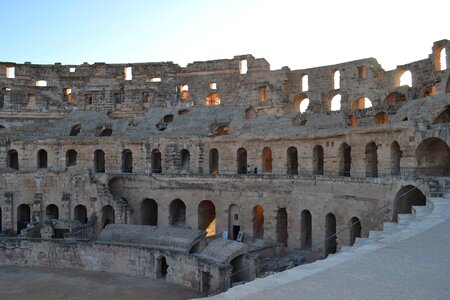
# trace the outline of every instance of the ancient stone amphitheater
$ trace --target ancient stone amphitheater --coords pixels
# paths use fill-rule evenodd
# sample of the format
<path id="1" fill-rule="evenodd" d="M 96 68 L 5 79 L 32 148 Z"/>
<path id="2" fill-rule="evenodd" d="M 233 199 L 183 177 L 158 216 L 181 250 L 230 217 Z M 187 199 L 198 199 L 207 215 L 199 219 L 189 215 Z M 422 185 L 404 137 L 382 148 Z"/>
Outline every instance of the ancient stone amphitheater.
<path id="1" fill-rule="evenodd" d="M 396 221 L 427 203 L 427 197 L 445 195 L 450 165 L 450 41 L 442 40 L 434 43 L 428 58 L 385 71 L 374 58 L 302 70 L 272 70 L 265 59 L 242 55 L 227 59 L 192 63 L 183 68 L 171 62 L 120 64 L 99 63 L 76 65 L 43 65 L 0 62 L 0 231 L 0 264 L 61 267 L 160 278 L 198 290 L 212 293 L 225 290 L 234 282 L 251 280 L 261 275 L 325 257 L 368 236 L 370 231 L 381 230 L 385 221 Z"/>

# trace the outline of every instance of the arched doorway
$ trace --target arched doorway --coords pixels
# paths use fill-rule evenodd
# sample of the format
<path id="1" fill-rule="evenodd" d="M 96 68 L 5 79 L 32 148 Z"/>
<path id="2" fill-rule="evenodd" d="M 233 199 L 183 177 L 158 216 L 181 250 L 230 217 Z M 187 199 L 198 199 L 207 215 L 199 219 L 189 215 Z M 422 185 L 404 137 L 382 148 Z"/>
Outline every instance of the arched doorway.
<path id="1" fill-rule="evenodd" d="M 85 206 L 80 204 L 80 205 L 75 206 L 74 211 L 74 219 L 79 221 L 82 224 L 86 224 L 88 220 L 87 215 L 87 210 Z"/>
<path id="2" fill-rule="evenodd" d="M 187 149 L 183 149 L 180 153 L 180 160 L 181 158 L 180 165 L 180 171 L 183 173 L 189 173 L 190 171 L 190 154 L 188 150 Z"/>
<path id="3" fill-rule="evenodd" d="M 311 250 L 312 242 L 312 219 L 311 214 L 309 210 L 303 210 L 300 217 L 301 219 L 300 229 L 301 237 L 301 244 L 300 246 L 302 250 Z"/>
<path id="4" fill-rule="evenodd" d="M 105 152 L 100 149 L 99 149 L 94 152 L 94 163 L 95 171 L 99 173 L 104 173 L 105 171 Z"/>
<path id="5" fill-rule="evenodd" d="M 186 207 L 185 203 L 181 200 L 179 199 L 175 199 L 170 203 L 169 208 L 169 225 L 174 226 L 185 226 L 186 224 Z"/>
<path id="6" fill-rule="evenodd" d="M 158 258 L 156 262 L 156 266 L 157 270 L 156 269 L 157 278 L 166 278 L 166 277 L 168 273 L 169 265 L 168 265 L 165 257 L 163 256 L 162 256 Z"/>
<path id="7" fill-rule="evenodd" d="M 326 216 L 326 221 L 325 232 L 326 230 L 325 239 L 325 257 L 329 255 L 330 254 L 332 254 L 336 253 L 337 249 L 336 226 L 336 219 L 334 214 L 330 213 L 329 212 Z"/>
<path id="8" fill-rule="evenodd" d="M 253 208 L 253 238 L 256 239 L 263 239 L 264 237 L 264 211 L 262 207 L 263 206 L 257 205 Z"/>
<path id="9" fill-rule="evenodd" d="M 133 171 L 133 155 L 131 150 L 127 149 L 124 149 L 122 153 L 122 172 L 125 173 L 132 173 Z"/>
<path id="10" fill-rule="evenodd" d="M 115 222 L 115 212 L 114 208 L 110 205 L 107 205 L 102 208 L 102 228 L 104 228 L 109 224 L 114 224 Z"/>
<path id="11" fill-rule="evenodd" d="M 296 147 L 295 147 L 292 146 L 287 149 L 287 174 L 290 175 L 297 175 L 298 173 L 298 152 Z"/>
<path id="12" fill-rule="evenodd" d="M 450 149 L 448 145 L 442 140 L 438 138 L 428 138 L 421 142 L 417 148 L 415 153 L 419 169 L 416 175 L 435 176 L 448 176 L 450 169 Z"/>
<path id="13" fill-rule="evenodd" d="M 266 146 L 263 150 L 262 154 L 263 158 L 263 172 L 267 173 L 271 173 L 272 171 L 272 152 L 271 148 L 267 147 Z"/>
<path id="14" fill-rule="evenodd" d="M 236 240 L 241 229 L 240 216 L 240 212 L 238 206 L 232 203 L 229 207 L 228 211 L 229 227 L 229 235 L 231 239 Z"/>
<path id="15" fill-rule="evenodd" d="M 287 246 L 288 240 L 288 216 L 286 208 L 278 208 L 277 213 L 276 233 L 277 239 L 277 243 L 284 244 L 282 245 Z"/>
<path id="16" fill-rule="evenodd" d="M 323 175 L 324 173 L 324 151 L 322 146 L 318 145 L 313 148 L 313 174 L 316 175 Z"/>
<path id="17" fill-rule="evenodd" d="M 378 168 L 377 149 L 377 145 L 373 142 L 371 142 L 366 145 L 365 150 L 366 173 L 366 177 L 378 177 Z"/>
<path id="18" fill-rule="evenodd" d="M 74 166 L 77 164 L 77 152 L 75 150 L 71 149 L 66 152 L 66 165 L 67 167 Z"/>
<path id="19" fill-rule="evenodd" d="M 59 219 L 59 208 L 55 204 L 51 204 L 46 207 L 46 216 L 50 218 L 51 219 Z"/>
<path id="20" fill-rule="evenodd" d="M 237 152 L 237 173 L 240 174 L 247 174 L 247 152 L 245 148 L 239 148 Z"/>
<path id="21" fill-rule="evenodd" d="M 214 236 L 216 233 L 216 218 L 215 205 L 209 200 L 205 200 L 201 202 L 200 202 L 198 206 L 198 229 L 200 230 L 204 230 L 207 232 L 207 236 Z"/>
<path id="22" fill-rule="evenodd" d="M 393 221 L 398 221 L 398 214 L 410 214 L 412 211 L 412 206 L 426 206 L 426 198 L 422 191 L 416 187 L 411 185 L 407 185 L 402 187 L 397 193 L 395 199 L 394 210 Z"/>
<path id="23" fill-rule="evenodd" d="M 47 151 L 43 149 L 41 149 L 38 151 L 37 158 L 37 167 L 40 168 L 47 168 L 48 164 L 47 153 Z"/>
<path id="24" fill-rule="evenodd" d="M 219 171 L 219 153 L 217 149 L 215 148 L 214 148 L 209 151 L 209 173 L 213 175 L 218 175 Z"/>
<path id="25" fill-rule="evenodd" d="M 19 170 L 19 166 L 18 153 L 16 150 L 12 149 L 8 151 L 7 155 L 7 159 L 8 167 L 12 169 Z"/>
<path id="26" fill-rule="evenodd" d="M 141 223 L 142 225 L 146 225 L 157 226 L 158 220 L 158 206 L 155 200 L 151 199 L 144 199 L 141 204 L 140 213 L 141 211 Z"/>
<path id="27" fill-rule="evenodd" d="M 161 153 L 159 149 L 154 149 L 152 152 L 151 157 L 152 169 L 152 173 L 162 173 Z"/>
<path id="28" fill-rule="evenodd" d="M 351 175 L 351 148 L 348 144 L 344 143 L 340 146 L 339 151 L 339 158 L 340 156 L 339 165 L 339 176 L 345 176 L 350 177 Z"/>
<path id="29" fill-rule="evenodd" d="M 357 217 L 352 217 L 354 218 L 351 218 L 349 226 L 350 226 L 350 240 L 349 242 L 350 246 L 353 246 L 357 237 L 361 238 L 361 234 L 362 228 L 360 221 Z"/>
<path id="30" fill-rule="evenodd" d="M 391 145 L 391 175 L 396 176 L 396 175 L 400 175 L 400 162 L 402 153 L 400 149 L 400 147 L 397 141 L 393 141 Z"/>
<path id="31" fill-rule="evenodd" d="M 31 215 L 30 206 L 26 204 L 22 204 L 17 207 L 17 231 L 19 234 L 21 230 L 26 228 L 31 219 Z"/>

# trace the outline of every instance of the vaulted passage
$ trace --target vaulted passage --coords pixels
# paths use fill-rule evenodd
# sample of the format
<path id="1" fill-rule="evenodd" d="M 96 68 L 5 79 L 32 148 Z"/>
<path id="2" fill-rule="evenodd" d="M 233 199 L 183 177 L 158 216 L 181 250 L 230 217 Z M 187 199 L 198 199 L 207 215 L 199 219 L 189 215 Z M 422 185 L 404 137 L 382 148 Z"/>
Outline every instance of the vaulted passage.
<path id="1" fill-rule="evenodd" d="M 141 204 L 140 210 L 141 216 L 141 225 L 146 225 L 157 226 L 158 224 L 158 206 L 155 200 L 151 199 L 144 199 Z"/>
<path id="2" fill-rule="evenodd" d="M 198 229 L 200 230 L 204 230 L 207 232 L 207 236 L 214 236 L 216 233 L 216 216 L 215 205 L 209 200 L 205 200 L 201 202 L 200 201 L 198 208 Z"/>
<path id="3" fill-rule="evenodd" d="M 253 238 L 256 239 L 263 239 L 264 237 L 264 211 L 262 207 L 263 206 L 258 205 L 253 208 Z"/>
<path id="4" fill-rule="evenodd" d="M 239 148 L 237 152 L 237 173 L 240 174 L 246 174 L 247 172 L 247 152 L 245 148 Z"/>
<path id="5" fill-rule="evenodd" d="M 190 171 L 190 154 L 188 150 L 184 149 L 180 151 L 180 171 L 183 173 L 189 173 Z"/>
<path id="6" fill-rule="evenodd" d="M 394 210 L 393 221 L 398 221 L 398 214 L 410 214 L 412 211 L 412 206 L 426 206 L 426 198 L 422 191 L 414 186 L 410 185 L 402 187 L 397 193 L 395 197 L 395 205 Z"/>
<path id="7" fill-rule="evenodd" d="M 74 209 L 74 219 L 77 220 L 82 224 L 86 224 L 88 220 L 87 215 L 87 211 L 85 206 L 83 205 L 76 205 Z"/>
<path id="8" fill-rule="evenodd" d="M 230 239 L 236 240 L 241 229 L 240 216 L 240 214 L 238 206 L 234 204 L 229 205 L 228 214 L 229 234 Z"/>
<path id="9" fill-rule="evenodd" d="M 419 169 L 417 171 L 417 175 L 438 176 L 448 176 L 450 171 L 450 149 L 446 143 L 442 140 L 438 138 L 428 138 L 421 142 L 417 148 L 415 153 Z"/>
<path id="10" fill-rule="evenodd" d="M 159 149 L 154 149 L 152 152 L 151 156 L 152 172 L 153 173 L 162 173 L 161 153 Z"/>
<path id="11" fill-rule="evenodd" d="M 46 207 L 46 216 L 50 218 L 51 219 L 59 219 L 59 210 L 58 206 L 54 205 L 55 204 L 51 204 Z"/>
<path id="12" fill-rule="evenodd" d="M 439 124 L 443 124 L 450 123 L 450 106 L 445 106 L 444 110 L 436 117 L 432 124 L 434 125 Z"/>
<path id="13" fill-rule="evenodd" d="M 94 162 L 95 172 L 101 173 L 105 172 L 105 152 L 99 149 L 94 152 Z"/>
<path id="14" fill-rule="evenodd" d="M 174 226 L 185 226 L 186 224 L 186 206 L 183 201 L 179 199 L 175 199 L 170 203 L 169 208 L 169 225 Z"/>
<path id="15" fill-rule="evenodd" d="M 266 146 L 263 150 L 262 154 L 263 158 L 263 172 L 267 173 L 271 173 L 272 171 L 272 152 L 271 148 L 267 147 Z"/>
<path id="16" fill-rule="evenodd" d="M 312 242 L 312 219 L 311 214 L 309 210 L 304 210 L 301 212 L 300 221 L 300 229 L 301 237 L 300 235 L 301 241 L 300 246 L 302 250 L 311 250 Z"/>
<path id="17" fill-rule="evenodd" d="M 122 172 L 125 173 L 132 173 L 133 171 L 133 155 L 131 150 L 127 149 L 124 149 L 122 153 Z"/>
<path id="18" fill-rule="evenodd" d="M 110 205 L 107 205 L 102 208 L 102 227 L 104 228 L 109 224 L 114 224 L 115 222 L 115 212 L 114 208 Z"/>
<path id="19" fill-rule="evenodd" d="M 391 175 L 400 175 L 400 162 L 402 153 L 400 149 L 400 147 L 397 141 L 393 141 L 391 145 Z"/>
<path id="20" fill-rule="evenodd" d="M 345 176 L 350 177 L 351 175 L 351 148 L 348 144 L 344 143 L 340 146 L 339 151 L 339 158 L 340 156 L 339 165 L 339 176 Z"/>
<path id="21" fill-rule="evenodd" d="M 350 241 L 349 239 L 350 246 L 353 246 L 357 237 L 361 238 L 361 233 L 362 229 L 360 221 L 357 217 L 352 217 L 354 218 L 351 218 L 349 226 L 350 226 Z"/>
<path id="22" fill-rule="evenodd" d="M 313 174 L 316 175 L 323 175 L 324 173 L 324 151 L 322 146 L 318 145 L 314 147 L 313 152 Z"/>
<path id="23" fill-rule="evenodd" d="M 21 230 L 26 228 L 28 223 L 30 223 L 31 218 L 31 214 L 29 205 L 25 204 L 22 204 L 17 207 L 17 231 L 19 234 Z"/>
<path id="24" fill-rule="evenodd" d="M 47 153 L 47 151 L 43 149 L 40 149 L 37 154 L 37 167 L 40 168 L 47 168 L 48 164 Z"/>
<path id="25" fill-rule="evenodd" d="M 287 174 L 290 175 L 297 175 L 298 173 L 298 152 L 296 147 L 295 147 L 292 146 L 287 149 Z"/>
<path id="26" fill-rule="evenodd" d="M 288 216 L 286 208 L 279 208 L 278 207 L 276 219 L 277 217 L 276 229 L 277 243 L 279 243 L 283 244 L 287 247 L 288 239 Z"/>
<path id="27" fill-rule="evenodd" d="M 215 148 L 214 148 L 209 151 L 209 173 L 213 175 L 217 175 L 219 172 L 219 153 L 217 149 Z"/>
<path id="28" fill-rule="evenodd" d="M 365 152 L 366 172 L 366 177 L 378 177 L 378 166 L 377 149 L 377 145 L 373 142 L 371 142 L 366 145 Z"/>
<path id="29" fill-rule="evenodd" d="M 334 214 L 330 213 L 329 212 L 326 216 L 325 237 L 326 241 L 325 242 L 325 257 L 329 255 L 330 254 L 332 254 L 336 253 L 337 249 L 337 239 L 335 233 L 336 235 L 336 219 Z"/>

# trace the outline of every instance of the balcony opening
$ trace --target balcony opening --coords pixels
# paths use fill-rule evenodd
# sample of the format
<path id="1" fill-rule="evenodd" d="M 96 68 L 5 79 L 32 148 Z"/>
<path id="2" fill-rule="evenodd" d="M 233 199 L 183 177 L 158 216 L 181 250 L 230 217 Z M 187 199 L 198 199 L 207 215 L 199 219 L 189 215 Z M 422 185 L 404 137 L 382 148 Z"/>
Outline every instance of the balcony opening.
<path id="1" fill-rule="evenodd" d="M 237 152 L 237 173 L 240 174 L 247 174 L 248 167 L 247 162 L 247 152 L 245 148 L 239 148 Z"/>

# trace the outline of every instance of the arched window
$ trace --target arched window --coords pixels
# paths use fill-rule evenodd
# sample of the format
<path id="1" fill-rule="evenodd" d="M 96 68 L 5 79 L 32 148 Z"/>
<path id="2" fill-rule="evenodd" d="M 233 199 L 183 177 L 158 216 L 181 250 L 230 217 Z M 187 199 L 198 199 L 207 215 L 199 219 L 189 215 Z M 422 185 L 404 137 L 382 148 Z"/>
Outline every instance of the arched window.
<path id="1" fill-rule="evenodd" d="M 152 164 L 152 173 L 162 173 L 162 162 L 161 153 L 159 149 L 154 149 L 152 152 L 151 156 Z"/>
<path id="2" fill-rule="evenodd" d="M 380 125 L 387 124 L 389 121 L 389 116 L 384 112 L 378 112 L 375 116 L 375 123 L 376 125 Z"/>
<path id="3" fill-rule="evenodd" d="M 293 111 L 296 112 L 305 113 L 309 106 L 310 102 L 309 98 L 308 97 L 305 93 L 301 93 L 301 94 L 296 95 L 293 102 Z"/>
<path id="4" fill-rule="evenodd" d="M 264 237 L 264 209 L 259 205 L 258 205 L 253 208 L 253 236 L 254 240 L 257 239 L 263 239 Z"/>
<path id="5" fill-rule="evenodd" d="M 133 171 L 133 155 L 131 150 L 127 149 L 124 149 L 122 153 L 122 172 L 125 173 L 132 173 Z"/>
<path id="6" fill-rule="evenodd" d="M 40 168 L 47 168 L 47 151 L 43 149 L 40 149 L 37 154 L 37 167 Z"/>
<path id="7" fill-rule="evenodd" d="M 337 94 L 333 96 L 330 101 L 330 110 L 333 111 L 339 111 L 341 108 L 341 95 L 339 94 Z"/>
<path id="8" fill-rule="evenodd" d="M 302 86 L 301 91 L 304 92 L 308 91 L 309 89 L 308 75 L 303 75 L 302 78 Z"/>
<path id="9" fill-rule="evenodd" d="M 189 173 L 190 171 L 190 154 L 188 150 L 187 149 L 183 149 L 180 153 L 180 171 L 183 173 Z"/>
<path id="10" fill-rule="evenodd" d="M 301 221 L 300 231 L 301 243 L 300 248 L 303 250 L 311 250 L 312 242 L 312 219 L 311 214 L 309 210 L 302 210 L 300 219 L 301 218 L 300 223 Z"/>
<path id="11" fill-rule="evenodd" d="M 70 132 L 70 136 L 76 136 L 80 133 L 82 126 L 81 124 L 76 124 L 78 125 L 75 125 L 72 127 Z"/>
<path id="12" fill-rule="evenodd" d="M 283 244 L 283 245 L 287 246 L 288 242 L 288 216 L 286 208 L 278 208 L 277 212 L 276 221 L 277 219 L 276 226 L 276 231 L 277 243 Z"/>
<path id="13" fill-rule="evenodd" d="M 71 149 L 66 152 L 66 167 L 75 166 L 77 163 L 77 152 L 75 150 Z"/>
<path id="14" fill-rule="evenodd" d="M 111 136 L 112 134 L 112 129 L 108 128 L 103 128 L 105 129 L 102 129 L 99 135 L 100 136 Z"/>
<path id="15" fill-rule="evenodd" d="M 441 47 L 437 49 L 436 48 L 435 63 L 435 67 L 436 71 L 443 71 L 447 69 L 447 64 L 446 49 L 445 47 Z"/>
<path id="16" fill-rule="evenodd" d="M 7 159 L 8 167 L 12 169 L 19 170 L 19 166 L 18 153 L 16 150 L 12 149 L 8 151 L 7 155 Z"/>
<path id="17" fill-rule="evenodd" d="M 82 224 L 86 224 L 88 220 L 87 215 L 87 210 L 85 206 L 83 205 L 76 205 L 74 209 L 74 219 L 79 221 Z"/>
<path id="18" fill-rule="evenodd" d="M 110 205 L 107 205 L 102 208 L 102 228 L 104 228 L 109 224 L 114 224 L 115 222 L 115 212 L 114 208 Z"/>
<path id="19" fill-rule="evenodd" d="M 271 148 L 267 147 L 266 146 L 263 150 L 262 154 L 263 160 L 263 172 L 267 173 L 271 173 L 272 171 L 272 152 Z"/>
<path id="20" fill-rule="evenodd" d="M 155 200 L 151 199 L 144 199 L 141 204 L 140 213 L 141 211 L 141 224 L 144 225 L 157 226 L 158 222 L 158 206 Z"/>
<path id="21" fill-rule="evenodd" d="M 336 253 L 337 249 L 336 227 L 336 219 L 334 214 L 330 213 L 329 212 L 326 216 L 325 235 L 325 257 L 329 255 L 329 254 L 333 254 Z"/>
<path id="22" fill-rule="evenodd" d="M 186 224 L 186 206 L 183 201 L 179 199 L 175 199 L 170 203 L 169 208 L 169 225 L 174 226 L 185 226 Z"/>
<path id="23" fill-rule="evenodd" d="M 335 90 L 340 89 L 340 71 L 338 70 L 336 70 L 333 75 L 333 86 Z"/>
<path id="24" fill-rule="evenodd" d="M 217 149 L 215 148 L 214 148 L 209 151 L 209 173 L 213 175 L 217 175 L 219 172 L 219 153 Z"/>
<path id="25" fill-rule="evenodd" d="M 207 237 L 210 236 L 214 236 L 216 233 L 216 214 L 215 205 L 209 200 L 205 200 L 201 202 L 200 202 L 198 206 L 198 229 L 201 230 L 205 230 L 207 233 Z"/>
<path id="26" fill-rule="evenodd" d="M 46 216 L 50 218 L 51 219 L 59 219 L 59 208 L 55 204 L 51 204 L 46 207 Z"/>
<path id="27" fill-rule="evenodd" d="M 239 148 L 237 152 L 237 173 L 240 174 L 247 174 L 247 166 L 248 168 L 247 161 L 247 152 L 245 148 Z"/>
<path id="28" fill-rule="evenodd" d="M 378 177 L 378 168 L 377 149 L 377 145 L 373 142 L 371 142 L 366 145 L 365 150 L 366 171 L 366 177 Z"/>
<path id="29" fill-rule="evenodd" d="M 241 229 L 240 216 L 240 212 L 238 206 L 234 204 L 231 204 L 228 209 L 228 225 L 230 237 L 232 240 L 236 240 Z"/>
<path id="30" fill-rule="evenodd" d="M 17 231 L 19 234 L 21 230 L 26 228 L 28 223 L 30 223 L 31 217 L 31 215 L 30 206 L 26 204 L 22 204 L 17 207 Z"/>
<path id="31" fill-rule="evenodd" d="M 94 162 L 95 172 L 102 173 L 106 172 L 105 171 L 105 152 L 100 149 L 99 149 L 94 152 Z"/>
<path id="32" fill-rule="evenodd" d="M 322 146 L 318 145 L 314 147 L 313 152 L 313 174 L 316 175 L 323 175 L 324 173 L 324 151 Z"/>
<path id="33" fill-rule="evenodd" d="M 399 82 L 398 86 L 402 86 L 406 85 L 410 87 L 412 86 L 412 75 L 410 71 L 409 70 L 403 71 L 405 72 L 400 73 Z"/>
<path id="34" fill-rule="evenodd" d="M 292 146 L 287 149 L 287 174 L 290 175 L 297 175 L 298 173 L 298 152 L 296 147 L 295 147 Z"/>
<path id="35" fill-rule="evenodd" d="M 362 229 L 360 221 L 357 217 L 352 217 L 349 223 L 350 229 L 350 246 L 353 246 L 357 237 L 360 238 L 361 238 L 361 233 Z"/>

